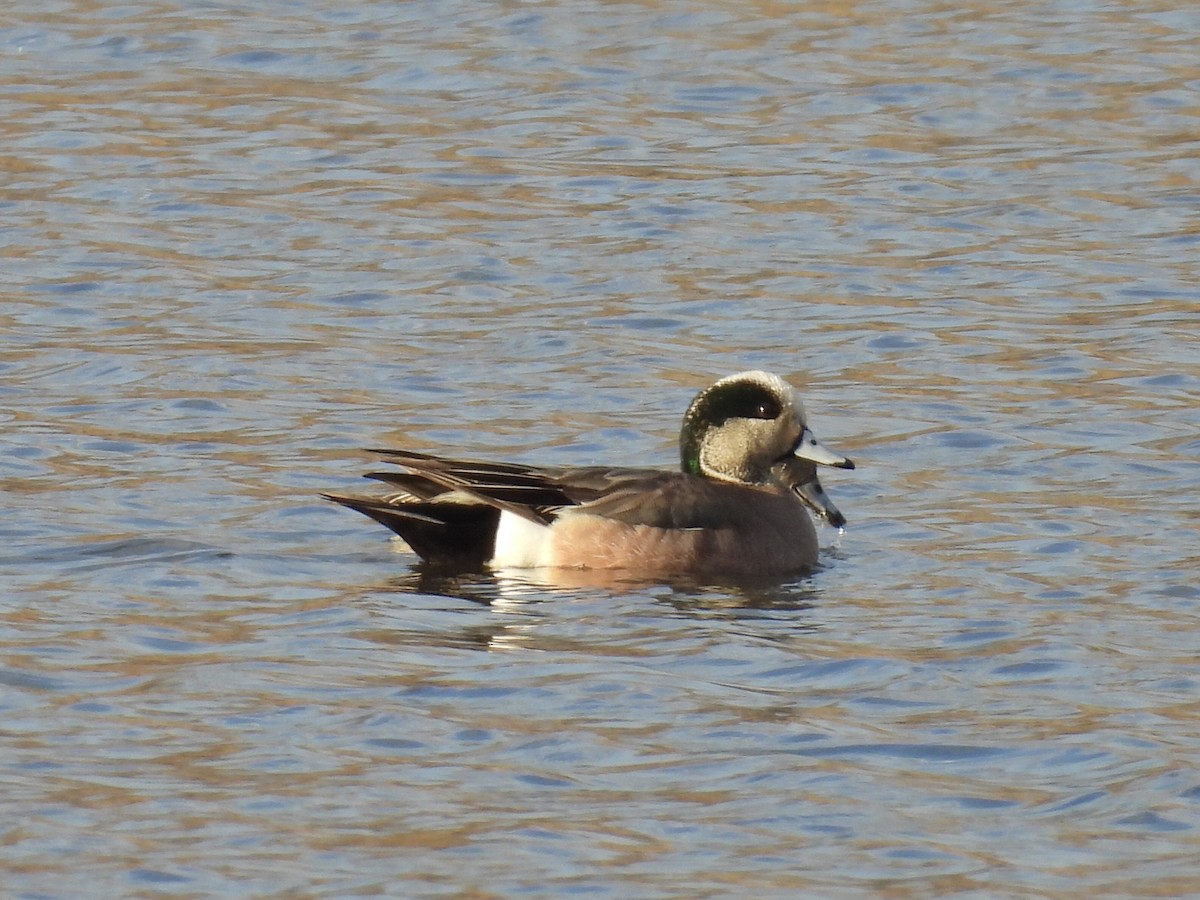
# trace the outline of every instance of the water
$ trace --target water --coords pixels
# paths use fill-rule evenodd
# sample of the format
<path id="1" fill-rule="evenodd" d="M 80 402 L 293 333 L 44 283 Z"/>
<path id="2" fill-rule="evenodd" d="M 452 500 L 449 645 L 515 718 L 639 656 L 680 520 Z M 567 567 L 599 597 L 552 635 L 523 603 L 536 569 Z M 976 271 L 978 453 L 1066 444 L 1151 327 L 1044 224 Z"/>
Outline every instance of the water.
<path id="1" fill-rule="evenodd" d="M 1199 12 L 1170 2 L 957 4 L 311 3 L 51 2 L 8 11 L 0 25 L 0 261 L 2 550 L 3 883 L 8 896 L 824 896 L 1137 896 L 1196 892 L 1200 838 L 1197 493 L 1200 489 Z M 508 579 L 423 577 L 373 524 L 315 498 L 320 490 L 359 487 L 360 447 L 386 444 L 546 463 L 673 464 L 678 419 L 694 391 L 718 376 L 753 366 L 780 372 L 802 388 L 817 435 L 860 465 L 823 480 L 850 527 L 823 531 L 824 569 L 782 584 L 543 587 Z"/>

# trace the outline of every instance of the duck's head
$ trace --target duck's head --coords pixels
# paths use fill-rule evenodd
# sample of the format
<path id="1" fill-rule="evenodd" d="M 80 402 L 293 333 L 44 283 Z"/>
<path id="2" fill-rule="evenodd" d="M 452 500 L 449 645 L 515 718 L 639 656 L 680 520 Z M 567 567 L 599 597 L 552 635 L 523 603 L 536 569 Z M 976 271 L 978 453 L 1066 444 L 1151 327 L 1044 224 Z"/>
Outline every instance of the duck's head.
<path id="1" fill-rule="evenodd" d="M 781 483 L 796 492 L 817 514 L 836 525 L 844 524 L 844 519 L 828 499 L 816 478 L 816 464 L 853 470 L 853 462 L 824 448 L 807 426 L 803 404 L 790 385 L 777 375 L 761 371 L 748 371 L 725 377 L 696 395 L 684 416 L 680 440 L 682 470 L 693 475 L 747 484 Z"/>

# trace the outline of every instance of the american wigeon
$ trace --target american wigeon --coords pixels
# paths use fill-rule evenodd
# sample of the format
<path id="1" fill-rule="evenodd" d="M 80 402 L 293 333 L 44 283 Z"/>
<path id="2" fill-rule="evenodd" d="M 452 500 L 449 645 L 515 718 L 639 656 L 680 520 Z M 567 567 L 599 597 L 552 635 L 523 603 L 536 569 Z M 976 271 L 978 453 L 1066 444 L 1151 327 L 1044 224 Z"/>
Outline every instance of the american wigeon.
<path id="1" fill-rule="evenodd" d="M 821 446 L 806 425 L 804 408 L 791 387 L 777 375 L 752 370 L 723 378 L 697 395 L 684 416 L 680 438 L 681 470 L 594 467 L 564 468 L 447 459 L 407 450 L 371 450 L 409 471 L 367 474 L 400 490 L 380 497 L 328 493 L 322 496 L 367 515 L 400 535 L 428 564 L 451 567 L 620 569 L 639 574 L 775 575 L 811 568 L 817 563 L 818 543 L 808 508 L 838 528 L 846 521 L 826 495 L 816 475 L 817 464 L 853 470 L 855 464 Z"/>

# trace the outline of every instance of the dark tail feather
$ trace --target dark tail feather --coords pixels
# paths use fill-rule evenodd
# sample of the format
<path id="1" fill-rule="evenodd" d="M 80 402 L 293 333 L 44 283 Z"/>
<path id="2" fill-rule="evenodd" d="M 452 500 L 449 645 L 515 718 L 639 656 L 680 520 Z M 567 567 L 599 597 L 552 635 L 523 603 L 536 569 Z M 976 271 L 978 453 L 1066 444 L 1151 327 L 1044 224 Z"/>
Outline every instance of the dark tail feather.
<path id="1" fill-rule="evenodd" d="M 419 500 L 428 500 L 443 494 L 448 493 L 448 489 L 420 475 L 398 472 L 369 472 L 364 477 L 390 484 L 403 490 Z"/>
<path id="2" fill-rule="evenodd" d="M 499 509 L 481 504 L 438 502 L 408 502 L 398 506 L 377 498 L 327 493 L 321 496 L 367 516 L 399 535 L 426 563 L 458 567 L 482 567 L 494 554 L 495 537 L 500 515 Z"/>

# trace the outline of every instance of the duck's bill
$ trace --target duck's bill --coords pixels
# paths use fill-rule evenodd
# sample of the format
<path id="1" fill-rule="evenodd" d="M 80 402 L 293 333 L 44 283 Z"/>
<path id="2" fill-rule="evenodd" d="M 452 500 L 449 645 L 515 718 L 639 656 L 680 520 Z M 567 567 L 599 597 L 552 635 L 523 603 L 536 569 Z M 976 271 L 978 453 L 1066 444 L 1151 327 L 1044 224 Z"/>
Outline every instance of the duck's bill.
<path id="1" fill-rule="evenodd" d="M 817 476 L 816 466 L 813 462 L 797 457 L 791 457 L 777 464 L 774 471 L 783 483 L 789 488 L 819 517 L 833 527 L 840 528 L 845 527 L 846 519 L 833 503 L 825 492 Z M 850 460 L 842 460 L 848 464 Z M 843 468 L 852 467 L 852 464 Z"/>
<path id="2" fill-rule="evenodd" d="M 814 471 L 813 477 L 804 483 L 793 485 L 792 489 L 817 515 L 836 528 L 841 528 L 845 526 L 846 520 L 843 514 L 837 509 L 823 489 Z"/>
<path id="3" fill-rule="evenodd" d="M 806 426 L 794 451 L 795 456 L 819 465 L 824 465 L 846 469 L 854 469 L 855 465 L 852 461 L 833 452 L 824 447 L 815 437 L 811 430 Z"/>

